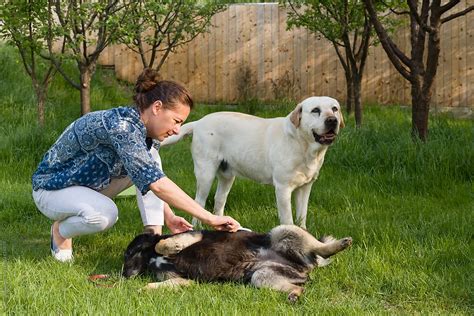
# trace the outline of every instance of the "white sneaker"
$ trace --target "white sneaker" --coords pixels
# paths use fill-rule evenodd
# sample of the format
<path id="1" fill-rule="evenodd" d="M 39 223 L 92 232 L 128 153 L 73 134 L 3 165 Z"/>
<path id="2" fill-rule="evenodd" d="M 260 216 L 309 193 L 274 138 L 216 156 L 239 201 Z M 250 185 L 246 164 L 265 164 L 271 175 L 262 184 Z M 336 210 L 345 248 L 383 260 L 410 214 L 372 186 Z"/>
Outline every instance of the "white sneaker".
<path id="1" fill-rule="evenodd" d="M 51 240 L 50 245 L 52 257 L 61 262 L 72 262 L 73 258 L 72 249 L 59 249 L 55 243 L 54 244 L 53 233 L 53 226 L 51 226 Z"/>

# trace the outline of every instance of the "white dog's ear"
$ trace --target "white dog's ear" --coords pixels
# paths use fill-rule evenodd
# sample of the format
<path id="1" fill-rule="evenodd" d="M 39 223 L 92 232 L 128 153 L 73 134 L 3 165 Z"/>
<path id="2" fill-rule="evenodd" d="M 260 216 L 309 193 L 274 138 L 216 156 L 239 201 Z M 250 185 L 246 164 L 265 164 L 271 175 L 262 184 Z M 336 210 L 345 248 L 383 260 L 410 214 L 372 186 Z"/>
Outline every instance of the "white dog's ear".
<path id="1" fill-rule="evenodd" d="M 298 104 L 295 109 L 291 112 L 290 116 L 290 120 L 297 129 L 300 125 L 302 110 L 302 105 L 300 104 Z"/>
<path id="2" fill-rule="evenodd" d="M 342 111 L 337 112 L 339 113 L 340 119 L 339 127 L 342 128 L 346 127 L 345 126 L 343 115 Z"/>

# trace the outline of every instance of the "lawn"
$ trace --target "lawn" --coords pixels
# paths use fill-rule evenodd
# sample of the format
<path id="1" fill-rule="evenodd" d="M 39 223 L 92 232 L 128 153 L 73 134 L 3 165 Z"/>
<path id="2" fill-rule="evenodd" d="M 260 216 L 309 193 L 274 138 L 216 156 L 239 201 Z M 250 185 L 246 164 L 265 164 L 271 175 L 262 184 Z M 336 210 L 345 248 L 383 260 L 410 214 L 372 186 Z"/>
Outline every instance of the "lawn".
<path id="1" fill-rule="evenodd" d="M 1 314 L 207 314 L 211 315 L 338 314 L 474 314 L 473 297 L 473 213 L 474 140 L 473 121 L 453 119 L 447 116 L 431 116 L 429 140 L 426 144 L 414 143 L 410 137 L 410 109 L 397 107 L 367 106 L 364 112 L 364 126 L 356 130 L 353 117 L 346 118 L 347 124 L 336 143 L 329 150 L 319 178 L 313 187 L 308 214 L 308 230 L 316 235 L 331 234 L 337 237 L 353 236 L 353 246 L 336 257 L 332 264 L 313 272 L 300 301 L 293 305 L 287 303 L 285 294 L 238 284 L 199 284 L 176 290 L 138 291 L 152 278 L 146 277 L 124 280 L 120 278 L 123 251 L 131 239 L 142 230 L 139 213 L 133 197 L 117 199 L 121 216 L 116 225 L 105 233 L 74 239 L 75 263 L 70 265 L 54 262 L 49 253 L 49 220 L 37 211 L 31 197 L 31 176 L 44 153 L 67 125 L 79 116 L 79 93 L 71 88 L 59 77 L 55 79 L 49 96 L 45 127 L 37 126 L 34 97 L 29 80 L 24 74 L 14 50 L 0 47 L 0 200 Z M 238 178 L 229 196 L 226 212 L 254 231 L 266 231 L 278 224 L 273 188 Z M 193 197 L 195 184 L 189 147 L 190 139 L 161 150 L 165 173 Z M 94 110 L 129 104 L 131 88 L 116 81 L 109 70 L 99 70 L 93 82 L 92 104 Z M 281 105 L 245 104 L 237 106 L 215 105 L 198 105 L 188 120 L 194 120 L 208 113 L 220 110 L 251 111 L 260 116 L 269 117 L 286 115 L 296 104 L 284 101 Z M 97 287 L 87 280 L 88 274 L 109 273 L 113 279 L 112 287 Z"/>

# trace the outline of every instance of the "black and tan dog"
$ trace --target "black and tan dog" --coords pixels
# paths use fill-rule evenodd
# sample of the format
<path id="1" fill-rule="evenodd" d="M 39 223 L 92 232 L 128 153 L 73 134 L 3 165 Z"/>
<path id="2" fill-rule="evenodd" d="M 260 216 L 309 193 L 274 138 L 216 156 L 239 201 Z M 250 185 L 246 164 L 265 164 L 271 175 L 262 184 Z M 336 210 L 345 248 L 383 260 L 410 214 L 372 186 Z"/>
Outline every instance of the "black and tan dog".
<path id="1" fill-rule="evenodd" d="M 131 242 L 126 251 L 123 275 L 129 277 L 146 272 L 154 273 L 161 282 L 149 283 L 146 288 L 151 289 L 165 286 L 184 285 L 189 284 L 191 280 L 206 281 L 238 281 L 251 284 L 257 287 L 265 287 L 289 293 L 287 298 L 292 302 L 296 301 L 303 291 L 303 285 L 306 281 L 311 270 L 329 263 L 328 258 L 351 245 L 352 239 L 348 237 L 338 240 L 328 236 L 318 240 L 305 230 L 294 225 L 280 225 L 265 234 L 243 231 L 233 233 L 213 231 L 194 231 L 173 235 L 163 235 L 143 234 L 138 236 Z"/>

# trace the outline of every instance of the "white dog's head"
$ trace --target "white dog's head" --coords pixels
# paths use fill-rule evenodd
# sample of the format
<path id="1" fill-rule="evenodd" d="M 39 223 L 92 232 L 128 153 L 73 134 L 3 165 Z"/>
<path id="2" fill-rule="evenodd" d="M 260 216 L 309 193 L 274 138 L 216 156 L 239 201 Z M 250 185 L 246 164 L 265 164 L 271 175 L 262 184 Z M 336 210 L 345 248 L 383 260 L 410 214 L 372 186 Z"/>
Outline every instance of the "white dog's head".
<path id="1" fill-rule="evenodd" d="M 330 145 L 335 139 L 339 132 L 340 128 L 344 127 L 344 121 L 340 106 L 337 100 L 329 97 L 310 97 L 300 102 L 297 106 L 289 115 L 291 123 L 298 129 L 316 142 L 325 145 Z"/>

